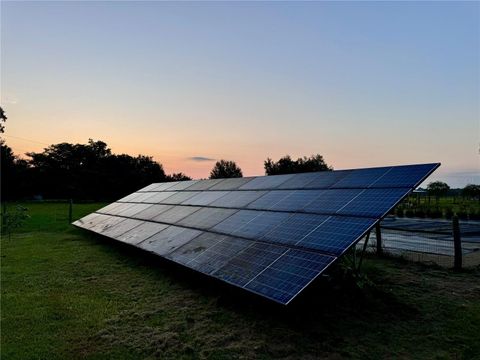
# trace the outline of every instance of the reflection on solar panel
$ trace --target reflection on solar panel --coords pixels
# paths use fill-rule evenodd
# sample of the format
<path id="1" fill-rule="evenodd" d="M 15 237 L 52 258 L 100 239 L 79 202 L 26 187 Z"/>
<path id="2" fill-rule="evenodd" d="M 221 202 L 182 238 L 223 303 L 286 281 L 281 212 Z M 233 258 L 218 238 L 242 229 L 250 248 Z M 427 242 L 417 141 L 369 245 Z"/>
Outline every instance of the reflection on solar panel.
<path id="1" fill-rule="evenodd" d="M 286 305 L 337 259 L 353 246 L 403 198 L 437 168 L 439 164 L 414 165 L 244 178 L 189 181 L 152 184 L 76 221 L 74 225 L 143 249 L 195 270 Z"/>

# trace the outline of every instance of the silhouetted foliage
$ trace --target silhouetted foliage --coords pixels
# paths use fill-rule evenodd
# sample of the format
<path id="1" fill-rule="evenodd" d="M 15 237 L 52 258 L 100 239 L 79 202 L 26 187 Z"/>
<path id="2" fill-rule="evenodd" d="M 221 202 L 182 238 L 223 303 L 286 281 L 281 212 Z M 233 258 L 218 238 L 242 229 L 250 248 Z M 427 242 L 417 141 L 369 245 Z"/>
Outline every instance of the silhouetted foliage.
<path id="1" fill-rule="evenodd" d="M 445 182 L 437 181 L 428 184 L 427 189 L 428 195 L 430 196 L 434 196 L 436 199 L 437 204 L 438 204 L 439 198 L 447 194 L 450 188 Z"/>
<path id="2" fill-rule="evenodd" d="M 5 128 L 4 127 L 3 123 L 6 122 L 7 118 L 7 117 L 2 107 L 0 105 L 0 133 L 4 133 Z"/>
<path id="3" fill-rule="evenodd" d="M 192 178 L 181 172 L 177 173 L 172 173 L 171 175 L 167 175 L 166 180 L 167 181 L 183 181 L 192 180 Z"/>
<path id="4" fill-rule="evenodd" d="M 28 172 L 29 169 L 28 162 L 14 155 L 12 149 L 5 144 L 3 140 L 0 143 L 1 172 L 0 170 L 1 193 L 2 201 L 15 199 L 31 195 Z"/>
<path id="5" fill-rule="evenodd" d="M 475 198 L 479 200 L 480 200 L 480 185 L 470 184 L 468 185 L 466 185 L 462 190 L 462 196 L 464 197 L 471 198 Z"/>
<path id="6" fill-rule="evenodd" d="M 284 174 L 299 173 L 321 171 L 330 171 L 334 169 L 331 166 L 327 165 L 325 161 L 321 155 L 317 154 L 309 157 L 298 158 L 297 160 L 293 160 L 289 155 L 287 155 L 281 158 L 276 162 L 269 158 L 264 162 L 264 166 L 266 175 L 275 175 Z"/>
<path id="7" fill-rule="evenodd" d="M 243 177 L 242 171 L 237 165 L 234 161 L 221 160 L 217 161 L 210 173 L 210 179 L 231 178 L 236 178 Z"/>
<path id="8" fill-rule="evenodd" d="M 65 143 L 55 144 L 45 148 L 43 152 L 37 153 L 32 152 L 27 154 L 31 158 L 29 162 L 33 179 L 33 190 L 35 194 L 40 194 L 44 197 L 50 198 L 101 199 L 114 199 L 134 191 L 151 183 L 168 181 L 161 165 L 148 156 L 139 155 L 135 157 L 125 154 L 113 155 L 105 142 L 89 140 L 87 144 L 75 144 Z"/>

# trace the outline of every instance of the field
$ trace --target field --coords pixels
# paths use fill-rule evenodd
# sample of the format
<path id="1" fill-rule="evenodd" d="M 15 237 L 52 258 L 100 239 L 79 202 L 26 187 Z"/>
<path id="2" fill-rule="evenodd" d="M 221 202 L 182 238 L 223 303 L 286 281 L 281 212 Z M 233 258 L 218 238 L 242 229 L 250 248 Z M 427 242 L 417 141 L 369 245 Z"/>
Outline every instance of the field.
<path id="1" fill-rule="evenodd" d="M 277 358 L 288 359 L 341 358 L 364 359 L 480 359 L 480 269 L 459 272 L 414 264 L 398 259 L 380 259 L 373 256 L 367 258 L 363 267 L 366 279 L 360 287 L 346 280 L 321 281 L 288 307 L 272 304 L 128 247 L 98 237 L 70 226 L 67 220 L 67 205 L 57 203 L 27 204 L 31 217 L 18 232 L 1 240 L 1 359 L 102 359 L 107 358 L 130 359 L 186 359 Z M 74 219 L 97 208 L 102 204 L 84 204 L 74 206 Z"/>
<path id="2" fill-rule="evenodd" d="M 442 196 L 437 199 L 433 196 L 429 198 L 427 195 L 421 194 L 413 194 L 409 196 L 397 207 L 395 212 L 397 216 L 436 218 L 451 218 L 455 213 L 462 219 L 480 220 L 480 201 L 476 199 L 463 198 L 462 196 Z"/>

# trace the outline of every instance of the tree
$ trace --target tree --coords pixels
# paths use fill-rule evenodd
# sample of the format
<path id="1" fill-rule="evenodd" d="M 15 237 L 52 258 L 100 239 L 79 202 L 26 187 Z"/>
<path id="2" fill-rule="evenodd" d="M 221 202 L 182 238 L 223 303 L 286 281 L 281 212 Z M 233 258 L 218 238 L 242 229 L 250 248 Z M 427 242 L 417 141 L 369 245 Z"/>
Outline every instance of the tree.
<path id="1" fill-rule="evenodd" d="M 210 179 L 231 178 L 236 178 L 243 177 L 242 171 L 237 165 L 234 161 L 221 160 L 217 161 L 210 173 Z"/>
<path id="2" fill-rule="evenodd" d="M 68 198 L 102 200 L 118 198 L 154 182 L 163 182 L 167 180 L 163 167 L 149 156 L 139 155 L 135 157 L 125 154 L 118 155 L 112 154 L 106 143 L 99 141 L 90 140 L 87 144 L 75 144 L 65 143 L 55 144 L 45 148 L 43 152 L 26 154 L 31 157 L 30 163 L 33 192 L 49 198 Z"/>
<path id="3" fill-rule="evenodd" d="M 479 200 L 480 200 L 480 185 L 471 184 L 467 184 L 462 190 L 462 196 L 464 197 L 471 198 L 475 198 Z"/>
<path id="4" fill-rule="evenodd" d="M 15 155 L 10 147 L 2 140 L 0 140 L 0 150 L 1 166 L 0 177 L 2 201 L 16 199 L 30 195 L 28 188 L 30 185 L 28 174 L 29 167 L 27 161 L 19 158 Z"/>
<path id="5" fill-rule="evenodd" d="M 4 129 L 5 129 L 3 124 L 2 123 L 6 122 L 7 118 L 7 117 L 2 107 L 0 105 L 0 133 L 4 133 Z"/>
<path id="6" fill-rule="evenodd" d="M 192 180 L 192 178 L 181 172 L 177 173 L 172 173 L 171 175 L 167 175 L 166 177 L 167 181 L 183 181 Z"/>
<path id="7" fill-rule="evenodd" d="M 317 154 L 309 157 L 298 158 L 297 160 L 293 160 L 289 155 L 287 155 L 281 158 L 276 162 L 269 158 L 264 162 L 264 166 L 266 175 L 275 175 L 284 174 L 299 173 L 321 171 L 330 171 L 334 169 L 326 163 L 322 155 Z"/>
<path id="8" fill-rule="evenodd" d="M 428 195 L 431 196 L 435 196 L 437 205 L 438 205 L 439 197 L 447 194 L 450 188 L 445 182 L 437 181 L 436 182 L 432 182 L 428 184 L 427 189 Z"/>

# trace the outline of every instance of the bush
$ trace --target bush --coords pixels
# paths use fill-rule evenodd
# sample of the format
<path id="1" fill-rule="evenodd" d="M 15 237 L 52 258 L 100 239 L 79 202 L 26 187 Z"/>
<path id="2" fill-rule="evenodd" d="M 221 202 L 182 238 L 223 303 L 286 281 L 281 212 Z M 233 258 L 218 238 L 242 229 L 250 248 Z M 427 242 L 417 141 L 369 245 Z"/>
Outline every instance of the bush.
<path id="1" fill-rule="evenodd" d="M 2 219 L 1 234 L 8 234 L 10 239 L 12 232 L 21 227 L 26 221 L 30 217 L 28 214 L 28 209 L 22 206 L 17 205 L 13 211 L 6 211 L 2 213 Z"/>
<path id="2" fill-rule="evenodd" d="M 459 211 L 457 214 L 458 218 L 463 220 L 467 220 L 469 219 L 468 214 L 466 211 Z"/>

